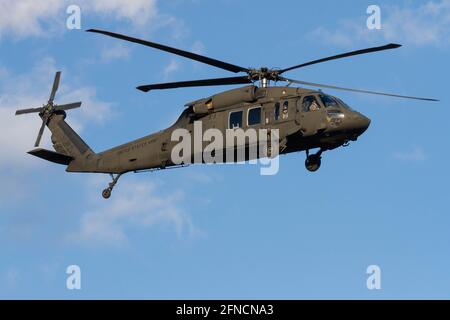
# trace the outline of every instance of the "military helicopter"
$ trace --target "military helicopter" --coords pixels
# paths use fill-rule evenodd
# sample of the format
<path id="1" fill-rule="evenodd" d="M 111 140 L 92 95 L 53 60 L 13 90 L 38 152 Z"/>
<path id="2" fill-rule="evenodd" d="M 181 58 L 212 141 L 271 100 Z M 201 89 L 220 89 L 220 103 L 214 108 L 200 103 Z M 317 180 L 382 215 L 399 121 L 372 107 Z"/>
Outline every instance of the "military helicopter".
<path id="1" fill-rule="evenodd" d="M 339 98 L 316 90 L 289 86 L 293 84 L 402 98 L 430 101 L 439 101 L 435 99 L 417 97 L 340 87 L 291 79 L 283 76 L 285 72 L 324 62 L 369 53 L 399 48 L 401 45 L 393 43 L 339 54 L 307 62 L 283 69 L 257 68 L 247 68 L 157 43 L 103 30 L 89 29 L 88 31 L 139 44 L 167 52 L 235 73 L 244 73 L 240 76 L 142 85 L 136 88 L 144 92 L 155 90 L 189 87 L 246 84 L 245 86 L 219 93 L 212 96 L 187 103 L 184 110 L 173 125 L 163 130 L 98 153 L 94 152 L 66 122 L 66 110 L 81 107 L 81 102 L 58 105 L 53 102 L 60 82 L 60 71 L 56 73 L 48 102 L 39 108 L 24 109 L 16 111 L 16 115 L 37 112 L 43 121 L 35 143 L 35 148 L 27 153 L 43 159 L 66 166 L 66 172 L 106 173 L 111 175 L 112 180 L 102 193 L 105 200 L 109 198 L 114 187 L 124 173 L 163 169 L 184 166 L 171 160 L 171 151 L 177 141 L 171 141 L 171 133 L 178 128 L 184 128 L 192 132 L 195 121 L 201 121 L 203 129 L 214 128 L 223 131 L 249 127 L 279 130 L 279 155 L 300 151 L 306 151 L 305 168 L 312 172 L 319 169 L 323 152 L 347 145 L 351 141 L 355 141 L 369 127 L 370 119 L 351 108 Z M 38 148 L 45 126 L 50 129 L 54 151 Z M 270 83 L 285 82 L 286 86 L 271 86 Z M 316 153 L 310 154 L 311 149 L 319 149 Z M 194 157 L 193 149 L 190 156 Z"/>

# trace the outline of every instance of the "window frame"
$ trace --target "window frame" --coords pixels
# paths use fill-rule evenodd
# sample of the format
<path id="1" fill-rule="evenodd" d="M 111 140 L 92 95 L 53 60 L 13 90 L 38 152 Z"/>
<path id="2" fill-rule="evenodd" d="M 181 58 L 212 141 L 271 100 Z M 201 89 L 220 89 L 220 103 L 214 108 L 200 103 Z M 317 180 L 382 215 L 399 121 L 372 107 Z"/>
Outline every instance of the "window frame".
<path id="1" fill-rule="evenodd" d="M 254 106 L 247 109 L 247 126 L 249 127 L 254 126 L 261 125 L 262 121 L 262 106 L 260 105 L 256 106 Z M 260 119 L 259 123 L 257 123 L 250 125 L 249 122 L 249 115 L 251 110 L 259 108 L 260 110 Z"/>
<path id="2" fill-rule="evenodd" d="M 284 100 L 280 107 L 281 107 L 280 114 L 281 120 L 288 120 L 289 116 L 289 113 L 290 101 L 291 100 L 287 99 L 285 100 Z M 286 111 L 286 112 L 283 111 L 287 110 Z"/>
<path id="3" fill-rule="evenodd" d="M 279 101 L 275 102 L 274 106 L 274 110 L 273 115 L 274 117 L 274 121 L 278 121 L 280 120 L 281 110 L 281 105 Z"/>
<path id="4" fill-rule="evenodd" d="M 228 114 L 228 129 L 235 129 L 242 128 L 243 126 L 243 120 L 244 110 L 240 109 L 235 109 L 237 110 L 230 111 Z M 240 124 L 242 126 L 234 127 L 230 127 L 231 123 L 230 122 L 231 118 L 231 114 L 236 113 L 237 113 L 239 112 L 241 113 L 241 117 Z"/>
<path id="5" fill-rule="evenodd" d="M 326 109 L 340 109 L 340 103 L 336 98 L 336 97 L 326 94 L 322 93 L 320 95 L 319 93 L 320 102 L 321 100 L 322 104 L 325 108 Z M 330 106 L 327 105 L 323 99 L 325 99 L 323 98 L 332 100 L 334 103 L 334 105 Z"/>
<path id="6" fill-rule="evenodd" d="M 314 112 L 319 111 L 326 108 L 325 107 L 324 105 L 323 105 L 321 100 L 320 97 L 315 94 L 307 94 L 302 96 L 300 104 L 300 108 L 301 112 L 307 113 L 308 112 Z M 308 106 L 308 110 L 304 110 L 303 105 L 304 99 L 308 97 L 312 97 L 315 99 L 318 106 L 318 109 L 316 110 L 310 110 L 310 107 L 311 105 Z"/>

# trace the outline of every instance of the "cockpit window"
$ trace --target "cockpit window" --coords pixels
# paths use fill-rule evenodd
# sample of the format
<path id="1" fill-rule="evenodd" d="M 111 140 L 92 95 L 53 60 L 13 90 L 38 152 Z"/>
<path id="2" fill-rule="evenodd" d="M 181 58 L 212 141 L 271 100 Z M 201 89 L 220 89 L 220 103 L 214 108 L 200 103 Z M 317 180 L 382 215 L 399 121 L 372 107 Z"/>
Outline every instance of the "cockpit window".
<path id="1" fill-rule="evenodd" d="M 326 108 L 339 108 L 338 103 L 334 97 L 327 95 L 321 94 L 320 97 L 322 101 Z"/>
<path id="2" fill-rule="evenodd" d="M 351 111 L 354 111 L 351 107 L 340 99 L 339 98 L 335 98 L 339 103 L 341 106 Z"/>
<path id="3" fill-rule="evenodd" d="M 320 106 L 315 97 L 316 96 L 305 96 L 302 101 L 302 111 L 306 112 L 311 111 L 319 110 Z"/>

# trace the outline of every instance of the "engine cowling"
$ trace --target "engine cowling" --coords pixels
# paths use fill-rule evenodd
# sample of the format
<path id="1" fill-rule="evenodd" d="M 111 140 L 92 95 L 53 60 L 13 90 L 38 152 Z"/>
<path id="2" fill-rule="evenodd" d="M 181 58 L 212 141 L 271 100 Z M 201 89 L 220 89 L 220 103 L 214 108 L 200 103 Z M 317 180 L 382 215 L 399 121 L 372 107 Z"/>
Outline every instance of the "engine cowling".
<path id="1" fill-rule="evenodd" d="M 212 96 L 212 97 L 198 101 L 192 103 L 193 111 L 197 114 L 206 114 L 210 112 L 215 111 L 237 104 L 244 102 L 254 102 L 257 98 L 257 87 L 252 85 L 244 87 L 230 90 Z"/>

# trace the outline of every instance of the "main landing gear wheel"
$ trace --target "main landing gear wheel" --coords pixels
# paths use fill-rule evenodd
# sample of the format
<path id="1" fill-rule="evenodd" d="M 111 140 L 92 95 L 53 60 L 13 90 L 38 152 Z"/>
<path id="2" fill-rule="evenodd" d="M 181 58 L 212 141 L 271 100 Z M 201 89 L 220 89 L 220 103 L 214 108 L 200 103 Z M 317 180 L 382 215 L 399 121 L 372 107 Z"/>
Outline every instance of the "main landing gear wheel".
<path id="1" fill-rule="evenodd" d="M 112 182 L 110 182 L 108 187 L 102 191 L 102 195 L 104 199 L 106 199 L 110 198 L 111 194 L 112 191 L 117 182 L 122 174 L 117 174 L 115 177 L 114 174 L 110 174 L 111 178 L 112 178 Z"/>
<path id="2" fill-rule="evenodd" d="M 317 171 L 320 168 L 321 164 L 321 156 L 322 150 L 315 154 L 309 155 L 309 150 L 307 150 L 307 157 L 305 161 L 305 166 L 308 171 L 313 172 Z"/>

